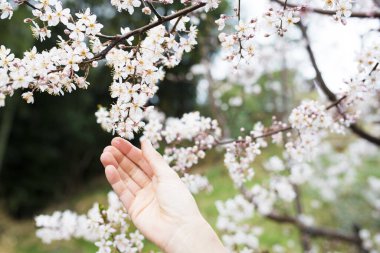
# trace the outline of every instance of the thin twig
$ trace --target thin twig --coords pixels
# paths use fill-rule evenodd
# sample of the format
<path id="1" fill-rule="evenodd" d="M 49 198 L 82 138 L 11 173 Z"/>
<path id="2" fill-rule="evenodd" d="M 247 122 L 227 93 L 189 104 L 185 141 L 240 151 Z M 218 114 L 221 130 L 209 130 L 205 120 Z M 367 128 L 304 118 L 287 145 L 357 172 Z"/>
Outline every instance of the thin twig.
<path id="1" fill-rule="evenodd" d="M 170 31 L 171 35 L 172 34 L 176 31 L 176 28 L 178 25 L 183 16 L 179 16 L 181 17 L 178 17 L 174 25 Z"/>
<path id="2" fill-rule="evenodd" d="M 325 108 L 328 110 L 329 110 L 334 107 L 335 107 L 339 104 L 345 99 L 348 97 L 346 96 L 344 96 L 342 97 L 331 104 Z"/>
<path id="3" fill-rule="evenodd" d="M 106 35 L 99 33 L 100 34 L 96 34 L 96 38 L 97 37 L 105 39 L 111 40 L 115 39 L 115 36 L 113 35 Z"/>
<path id="4" fill-rule="evenodd" d="M 24 1 L 19 4 L 24 4 L 30 7 L 35 10 L 39 10 L 40 9 L 36 7 L 28 1 Z"/>
<path id="5" fill-rule="evenodd" d="M 290 126 L 282 128 L 281 128 L 274 130 L 269 131 L 261 135 L 256 136 L 252 136 L 253 141 L 254 140 L 262 138 L 265 138 L 276 134 L 281 132 L 285 132 L 290 130 L 293 128 Z M 236 142 L 242 142 L 245 140 L 234 139 L 230 140 L 219 141 L 217 144 L 218 145 L 225 145 Z"/>
<path id="6" fill-rule="evenodd" d="M 300 5 L 287 3 L 287 6 L 292 8 L 301 7 L 303 11 L 307 12 L 311 12 L 320 14 L 325 15 L 336 15 L 336 11 L 332 10 L 327 10 Z M 380 12 L 351 12 L 353 13 L 349 16 L 351 17 L 360 18 L 380 18 Z M 277 3 L 281 5 L 285 5 L 285 2 L 280 0 L 270 0 Z"/>

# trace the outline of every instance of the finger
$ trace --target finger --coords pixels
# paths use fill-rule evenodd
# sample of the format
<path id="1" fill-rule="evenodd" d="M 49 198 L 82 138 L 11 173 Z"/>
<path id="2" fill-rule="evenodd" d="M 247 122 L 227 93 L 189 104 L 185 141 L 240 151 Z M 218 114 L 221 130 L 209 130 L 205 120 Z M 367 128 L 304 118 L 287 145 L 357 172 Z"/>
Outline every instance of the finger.
<path id="1" fill-rule="evenodd" d="M 112 146 L 109 146 L 105 148 L 106 151 L 112 153 L 112 154 L 118 163 L 121 168 L 142 188 L 149 184 L 151 181 L 150 177 L 149 177 L 145 174 L 143 170 L 142 170 L 134 163 L 130 160 L 122 153 L 116 148 Z"/>
<path id="2" fill-rule="evenodd" d="M 114 191 L 118 196 L 121 201 L 126 208 L 128 211 L 134 199 L 134 196 L 130 191 L 125 185 L 121 179 L 119 174 L 115 167 L 111 165 L 108 165 L 105 169 L 106 178 L 111 185 Z"/>
<path id="3" fill-rule="evenodd" d="M 116 168 L 118 168 L 119 165 L 118 164 L 116 160 L 117 159 L 114 159 L 112 154 L 109 152 L 103 152 L 100 157 L 100 160 L 103 165 L 105 168 L 109 165 L 111 165 L 115 167 Z"/>
<path id="4" fill-rule="evenodd" d="M 141 190 L 141 187 L 124 171 L 120 166 L 117 161 L 112 154 L 113 153 L 107 152 L 102 153 L 100 160 L 105 168 L 110 165 L 111 165 L 116 168 L 120 176 L 124 183 L 133 194 L 136 195 L 139 190 Z"/>
<path id="5" fill-rule="evenodd" d="M 117 137 L 112 140 L 111 144 L 118 149 L 133 162 L 139 166 L 150 178 L 153 176 L 153 172 L 151 166 L 150 168 L 149 163 L 145 160 L 141 150 L 137 148 L 129 142 L 119 137 Z"/>
<path id="6" fill-rule="evenodd" d="M 122 195 L 124 191 L 129 190 L 121 179 L 119 174 L 116 169 L 113 165 L 108 165 L 105 169 L 106 178 L 111 185 L 116 194 L 120 196 Z"/>
<path id="7" fill-rule="evenodd" d="M 164 177 L 178 177 L 177 173 L 174 172 L 169 166 L 163 158 L 153 147 L 149 140 L 145 139 L 141 141 L 142 145 L 142 153 L 144 157 L 153 170 L 155 174 L 159 177 L 157 178 Z"/>

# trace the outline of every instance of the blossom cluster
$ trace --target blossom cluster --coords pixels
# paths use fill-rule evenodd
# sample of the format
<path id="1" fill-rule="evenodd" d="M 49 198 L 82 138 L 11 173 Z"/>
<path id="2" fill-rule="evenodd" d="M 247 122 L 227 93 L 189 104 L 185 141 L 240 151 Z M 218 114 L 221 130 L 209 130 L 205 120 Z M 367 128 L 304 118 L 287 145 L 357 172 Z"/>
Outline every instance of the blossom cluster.
<path id="1" fill-rule="evenodd" d="M 55 212 L 51 215 L 40 215 L 35 217 L 36 226 L 38 227 L 36 234 L 44 243 L 50 243 L 56 240 L 68 240 L 72 238 L 81 238 L 95 243 L 98 248 L 97 253 L 108 253 L 114 251 L 123 253 L 140 252 L 144 246 L 143 242 L 144 238 L 137 230 L 130 231 L 131 223 L 129 217 L 114 191 L 108 194 L 108 209 L 97 203 L 96 202 L 86 215 L 80 215 L 71 211 Z"/>
<path id="2" fill-rule="evenodd" d="M 247 22 L 240 20 L 238 24 L 233 28 L 235 29 L 234 33 L 228 34 L 223 32 L 219 34 L 219 38 L 222 47 L 225 53 L 224 58 L 228 61 L 232 63 L 235 67 L 239 65 L 240 61 L 244 61 L 248 63 L 255 53 L 255 45 L 254 40 L 257 20 L 252 19 Z M 219 29 L 223 29 L 225 16 L 222 16 L 218 21 Z"/>
<path id="3" fill-rule="evenodd" d="M 352 12 L 353 5 L 352 4 L 353 0 L 323 0 L 324 4 L 324 9 L 332 10 L 336 10 L 336 14 L 332 17 L 337 21 L 339 21 L 343 23 L 341 24 L 346 24 L 347 22 L 347 18 L 351 16 Z"/>
<path id="4" fill-rule="evenodd" d="M 300 8 L 288 8 L 284 9 L 276 7 L 272 7 L 265 13 L 261 19 L 256 18 L 252 18 L 246 21 L 243 21 L 240 16 L 240 6 L 236 14 L 232 16 L 228 16 L 224 14 L 215 22 L 218 26 L 218 30 L 227 30 L 226 26 L 226 22 L 230 20 L 237 20 L 236 24 L 230 32 L 222 32 L 218 35 L 220 40 L 224 59 L 231 63 L 236 68 L 241 64 L 243 65 L 250 64 L 254 55 L 256 54 L 258 35 L 258 31 L 264 35 L 265 38 L 277 33 L 282 37 L 287 30 L 289 26 L 293 25 L 299 22 L 300 20 L 298 12 L 299 12 Z"/>
<path id="5" fill-rule="evenodd" d="M 358 67 L 358 73 L 346 81 L 346 86 L 338 95 L 346 97 L 341 108 L 345 113 L 346 117 L 345 121 L 349 124 L 357 120 L 360 116 L 362 114 L 368 113 L 378 108 L 378 100 L 376 95 L 380 90 L 380 68 L 378 67 L 380 60 L 380 56 L 379 51 L 380 45 L 378 42 L 379 38 L 377 35 L 374 40 L 370 40 L 367 44 L 357 57 Z"/>
<path id="6" fill-rule="evenodd" d="M 314 134 L 321 130 L 321 129 L 325 129 L 329 127 L 333 119 L 327 114 L 325 106 L 320 104 L 318 101 L 308 100 L 303 100 L 301 105 L 293 109 L 289 117 L 289 121 L 292 127 L 303 135 L 306 134 Z"/>
<path id="7" fill-rule="evenodd" d="M 369 177 L 367 181 L 368 181 L 369 188 L 367 194 L 366 192 L 366 196 L 368 200 L 375 209 L 376 210 L 380 210 L 380 179 L 376 177 L 370 176 L 372 177 Z"/>
<path id="8" fill-rule="evenodd" d="M 216 227 L 223 233 L 222 238 L 224 244 L 232 253 L 237 248 L 241 247 L 241 252 L 252 252 L 259 249 L 259 241 L 258 237 L 263 233 L 262 228 L 258 227 L 254 227 L 247 222 L 250 219 L 254 218 L 254 205 L 246 200 L 242 195 L 236 195 L 236 196 L 223 202 L 217 200 L 216 205 L 218 212 L 218 217 Z"/>
<path id="9" fill-rule="evenodd" d="M 13 15 L 13 8 L 10 3 L 6 0 L 1 0 L 0 3 L 0 19 L 11 19 Z"/>
<path id="10" fill-rule="evenodd" d="M 148 110 L 145 117 L 148 122 L 144 128 L 143 137 L 148 139 L 152 142 L 154 146 L 159 147 L 160 142 L 165 143 L 164 156 L 165 160 L 170 164 L 172 168 L 178 172 L 182 177 L 183 182 L 188 186 L 192 193 L 197 193 L 204 190 L 211 190 L 208 180 L 203 176 L 196 174 L 188 174 L 188 170 L 199 162 L 199 160 L 205 157 L 205 151 L 214 148 L 221 136 L 221 130 L 218 125 L 217 121 L 210 118 L 201 116 L 199 112 L 188 113 L 179 118 L 167 118 L 161 113 L 155 110 Z M 188 147 L 183 145 L 189 144 Z"/>
<path id="11" fill-rule="evenodd" d="M 191 26 L 187 37 L 181 37 L 180 42 L 177 42 L 174 35 L 170 34 L 162 24 L 147 32 L 147 36 L 138 46 L 135 51 L 127 51 L 120 49 L 112 49 L 106 57 L 108 64 L 114 69 L 113 82 L 110 88 L 111 97 L 116 98 L 116 103 L 112 105 L 108 112 L 102 108 L 96 114 L 98 121 L 105 130 L 115 132 L 122 137 L 130 139 L 134 138 L 134 132 L 138 132 L 143 125 L 142 119 L 144 115 L 145 106 L 150 98 L 152 98 L 158 89 L 157 83 L 164 78 L 163 66 L 167 66 L 172 67 L 178 64 L 184 51 L 189 52 L 196 43 L 195 39 L 197 32 L 195 26 Z"/>
<path id="12" fill-rule="evenodd" d="M 110 110 L 100 109 L 97 113 L 98 121 L 105 130 L 116 132 L 121 136 L 131 139 L 145 123 L 141 122 L 147 101 L 157 92 L 157 83 L 164 78 L 164 67 L 174 67 L 180 62 L 184 52 L 189 52 L 197 44 L 196 37 L 198 32 L 196 26 L 189 24 L 190 18 L 183 16 L 170 18 L 171 24 L 168 28 L 158 23 L 148 30 L 145 37 L 139 31 L 139 39 L 135 40 L 129 27 L 121 28 L 120 34 L 113 36 L 105 36 L 100 33 L 104 25 L 97 22 L 97 16 L 91 13 L 89 8 L 82 12 L 72 13 L 70 9 L 64 8 L 61 1 L 57 0 L 38 1 L 33 5 L 33 18 L 29 18 L 24 21 L 31 24 L 31 28 L 34 36 L 41 41 L 52 37 L 51 28 L 60 24 L 64 26 L 64 34 L 58 36 L 58 42 L 56 46 L 42 52 L 37 52 L 36 48 L 24 53 L 24 57 L 20 59 L 15 57 L 7 48 L 1 45 L 0 54 L 0 106 L 4 106 L 6 96 L 12 96 L 15 90 L 20 89 L 25 91 L 21 96 L 29 103 L 34 103 L 34 92 L 46 92 L 53 95 L 62 95 L 66 92 L 71 92 L 78 88 L 87 88 L 89 84 L 86 79 L 91 68 L 96 67 L 99 61 L 105 59 L 107 65 L 113 69 L 113 82 L 110 86 L 111 97 L 116 99 L 116 103 L 111 106 Z M 132 13 L 135 7 L 141 6 L 141 0 L 110 2 L 120 9 L 125 9 Z M 2 0 L 0 4 L 2 18 L 11 17 L 12 7 L 8 2 Z M 219 0 L 203 0 L 198 3 L 204 3 L 206 11 L 218 6 Z M 171 1 L 160 1 L 167 4 Z M 120 38 L 125 38 L 125 43 Z M 188 4 L 187 0 L 182 3 Z"/>
<path id="13" fill-rule="evenodd" d="M 197 29 L 192 24 L 188 31 L 184 23 L 190 20 L 183 18 L 176 30 L 186 33 L 186 36 L 181 36 L 178 42 L 175 36 L 166 30 L 165 26 L 161 25 L 149 30 L 145 39 L 139 43 L 137 47 L 133 50 L 129 51 L 114 48 L 106 56 L 107 63 L 113 68 L 113 82 L 110 87 L 111 97 L 117 99 L 108 111 L 101 107 L 96 114 L 98 121 L 106 131 L 115 132 L 122 137 L 130 139 L 134 138 L 134 133 L 139 131 L 144 125 L 143 119 L 148 100 L 153 97 L 158 89 L 157 83 L 164 78 L 164 72 L 163 67 L 175 67 L 180 61 L 184 52 L 189 52 L 192 48 L 197 43 L 195 39 L 197 34 Z"/>
<path id="14" fill-rule="evenodd" d="M 207 177 L 197 174 L 189 174 L 185 173 L 181 178 L 192 194 L 197 194 L 203 191 L 210 192 L 212 189 L 212 187 L 209 182 L 207 178 Z"/>
<path id="15" fill-rule="evenodd" d="M 165 117 L 158 118 L 154 116 L 158 113 L 156 112 L 151 112 L 148 116 L 148 121 L 142 135 L 147 138 L 158 148 L 159 141 L 163 141 L 165 144 L 164 159 L 171 165 L 173 169 L 179 172 L 184 172 L 188 169 L 197 164 L 199 160 L 205 157 L 205 151 L 214 147 L 221 136 L 221 130 L 218 125 L 217 121 L 207 117 L 201 116 L 199 112 L 186 113 L 180 118 L 168 118 L 164 121 Z M 179 144 L 186 145 L 186 143 L 192 143 L 186 147 L 182 146 L 178 147 Z"/>
<path id="16" fill-rule="evenodd" d="M 313 100 L 304 100 L 299 106 L 293 109 L 289 117 L 289 122 L 293 129 L 297 132 L 298 136 L 293 140 L 288 141 L 285 146 L 287 153 L 291 159 L 296 161 L 301 162 L 305 159 L 309 159 L 313 154 L 312 150 L 318 145 L 323 134 L 323 130 L 333 129 L 334 126 L 336 126 L 334 121 L 330 114 L 327 112 L 326 107 L 317 101 Z"/>
<path id="17" fill-rule="evenodd" d="M 274 33 L 276 33 L 281 36 L 284 36 L 285 32 L 287 32 L 290 26 L 295 24 L 299 22 L 300 20 L 299 13 L 300 9 L 299 7 L 293 8 L 277 8 L 273 7 L 263 14 L 263 25 L 266 29 L 264 36 L 268 37 L 272 35 Z"/>
<path id="18" fill-rule="evenodd" d="M 374 234 L 372 234 L 369 230 L 365 229 L 361 229 L 359 233 L 359 236 L 362 241 L 363 246 L 368 252 L 373 253 L 379 253 L 380 251 L 380 233 Z"/>
<path id="19" fill-rule="evenodd" d="M 62 95 L 66 92 L 71 92 L 78 88 L 86 89 L 89 84 L 84 77 L 79 74 L 81 68 L 86 70 L 90 67 L 83 64 L 84 61 L 92 58 L 96 52 L 99 52 L 103 47 L 96 35 L 99 33 L 103 26 L 96 21 L 96 16 L 91 14 L 89 9 L 83 12 L 77 12 L 74 17 L 69 9 L 63 9 L 61 1 L 51 0 L 49 1 L 39 1 L 34 7 L 32 13 L 34 17 L 24 21 L 32 24 L 31 28 L 34 36 L 41 41 L 51 37 L 51 32 L 50 28 L 61 24 L 66 27 L 65 34 L 66 40 L 63 36 L 58 36 L 58 44 L 50 49 L 38 53 L 35 46 L 29 51 L 25 52 L 23 58 L 17 58 L 5 47 L 1 45 L 0 56 L 1 61 L 0 74 L 0 105 L 3 107 L 5 96 L 10 95 L 11 97 L 16 89 L 28 90 L 21 95 L 29 103 L 34 103 L 33 92 L 46 92 L 52 95 Z M 98 62 L 94 61 L 91 66 L 96 66 Z M 92 49 L 89 48 L 89 43 L 94 45 Z"/>
<path id="20" fill-rule="evenodd" d="M 337 150 L 332 144 L 327 141 L 324 141 L 319 145 L 318 152 L 314 159 L 306 163 L 312 170 L 308 177 L 305 178 L 305 182 L 315 191 L 318 192 L 319 196 L 322 201 L 329 202 L 335 201 L 356 182 L 359 169 L 364 160 L 376 156 L 376 148 L 362 140 L 356 140 L 351 143 L 343 150 Z"/>
<path id="21" fill-rule="evenodd" d="M 165 147 L 164 152 L 164 159 L 170 164 L 173 169 L 179 173 L 184 183 L 188 186 L 192 193 L 198 193 L 205 190 L 211 190 L 208 180 L 203 176 L 196 174 L 188 174 L 188 169 L 199 163 L 199 160 L 205 157 L 205 151 L 214 148 L 221 136 L 221 130 L 218 125 L 217 121 L 210 118 L 201 116 L 199 112 L 186 113 L 180 118 L 166 118 L 164 114 L 150 107 L 144 113 L 144 119 L 146 122 L 142 133 L 143 137 L 148 139 L 157 149 L 163 142 Z M 100 113 L 107 113 L 102 107 L 98 112 L 98 120 Z M 185 146 L 187 144 L 191 145 Z"/>
<path id="22" fill-rule="evenodd" d="M 252 179 L 254 175 L 254 170 L 251 166 L 257 155 L 261 155 L 261 148 L 265 148 L 267 146 L 267 142 L 263 139 L 256 139 L 255 137 L 263 135 L 264 128 L 261 123 L 257 123 L 254 127 L 250 134 L 244 137 L 239 137 L 238 140 L 231 143 L 226 146 L 226 151 L 224 157 L 224 163 L 228 170 L 231 178 L 236 186 L 241 186 L 243 183 Z"/>

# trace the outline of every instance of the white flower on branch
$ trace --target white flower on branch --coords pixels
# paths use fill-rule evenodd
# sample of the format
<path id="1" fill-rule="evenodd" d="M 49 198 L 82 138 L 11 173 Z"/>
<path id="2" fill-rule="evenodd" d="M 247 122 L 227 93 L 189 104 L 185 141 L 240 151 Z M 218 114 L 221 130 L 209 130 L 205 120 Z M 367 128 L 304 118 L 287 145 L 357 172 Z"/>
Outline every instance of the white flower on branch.
<path id="1" fill-rule="evenodd" d="M 189 189 L 191 193 L 196 194 L 200 193 L 200 192 L 204 191 L 208 192 L 212 190 L 212 188 L 207 178 L 197 174 L 189 174 L 185 173 L 183 177 L 181 178 L 182 180 Z"/>
<path id="2" fill-rule="evenodd" d="M 264 165 L 265 168 L 269 171 L 274 171 L 279 172 L 284 170 L 285 168 L 285 166 L 282 160 L 277 156 L 273 156 L 269 158 Z"/>
<path id="3" fill-rule="evenodd" d="M 33 94 L 32 92 L 26 92 L 22 94 L 22 98 L 28 103 L 32 104 L 34 103 L 34 99 Z"/>
<path id="4" fill-rule="evenodd" d="M 36 235 L 45 243 L 50 243 L 56 240 L 68 240 L 72 238 L 82 238 L 86 240 L 94 242 L 98 248 L 98 252 L 110 252 L 116 249 L 122 253 L 142 251 L 144 237 L 137 231 L 129 232 L 130 224 L 129 218 L 125 210 L 114 192 L 108 193 L 108 207 L 106 210 L 97 203 L 88 211 L 87 215 L 79 215 L 71 211 L 55 212 L 51 215 L 40 215 L 35 218 L 37 229 Z"/>
<path id="5" fill-rule="evenodd" d="M 219 214 L 216 227 L 223 232 L 222 239 L 227 248 L 231 251 L 239 246 L 246 246 L 246 249 L 258 249 L 259 243 L 258 236 L 262 234 L 262 229 L 259 227 L 254 227 L 247 224 L 244 222 L 253 218 L 255 213 L 253 204 L 244 199 L 243 195 L 238 195 L 224 202 L 218 201 L 215 203 Z"/>
<path id="6" fill-rule="evenodd" d="M 314 133 L 319 131 L 319 130 L 328 128 L 332 122 L 332 118 L 328 114 L 324 105 L 321 105 L 318 101 L 306 100 L 301 103 L 301 105 L 294 109 L 289 117 L 289 121 L 294 129 L 296 129 L 302 133 Z"/>
<path id="7" fill-rule="evenodd" d="M 275 177 L 271 179 L 270 184 L 270 188 L 277 194 L 280 199 L 286 201 L 286 202 L 290 202 L 295 199 L 296 195 L 296 194 L 292 186 L 286 177 Z"/>
<path id="8" fill-rule="evenodd" d="M 120 13 L 123 10 L 127 10 L 129 14 L 133 14 L 134 12 L 134 8 L 136 8 L 141 6 L 141 1 L 139 0 L 111 0 L 111 4 L 117 8 Z"/>
<path id="9" fill-rule="evenodd" d="M 1 0 L 0 3 L 0 19 L 11 19 L 13 15 L 13 8 L 10 3 L 6 0 Z"/>

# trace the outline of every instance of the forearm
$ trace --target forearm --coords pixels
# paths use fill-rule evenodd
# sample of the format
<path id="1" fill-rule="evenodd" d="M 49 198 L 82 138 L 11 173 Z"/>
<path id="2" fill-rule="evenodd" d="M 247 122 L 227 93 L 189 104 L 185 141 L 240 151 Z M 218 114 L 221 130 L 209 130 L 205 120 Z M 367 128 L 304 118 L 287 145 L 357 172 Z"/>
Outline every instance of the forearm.
<path id="1" fill-rule="evenodd" d="M 208 253 L 212 252 L 219 253 L 226 253 L 227 251 L 219 239 L 217 235 L 210 225 L 206 221 L 202 216 L 200 218 L 188 224 L 181 226 L 175 234 L 171 239 L 168 244 L 163 250 L 167 253 Z"/>

